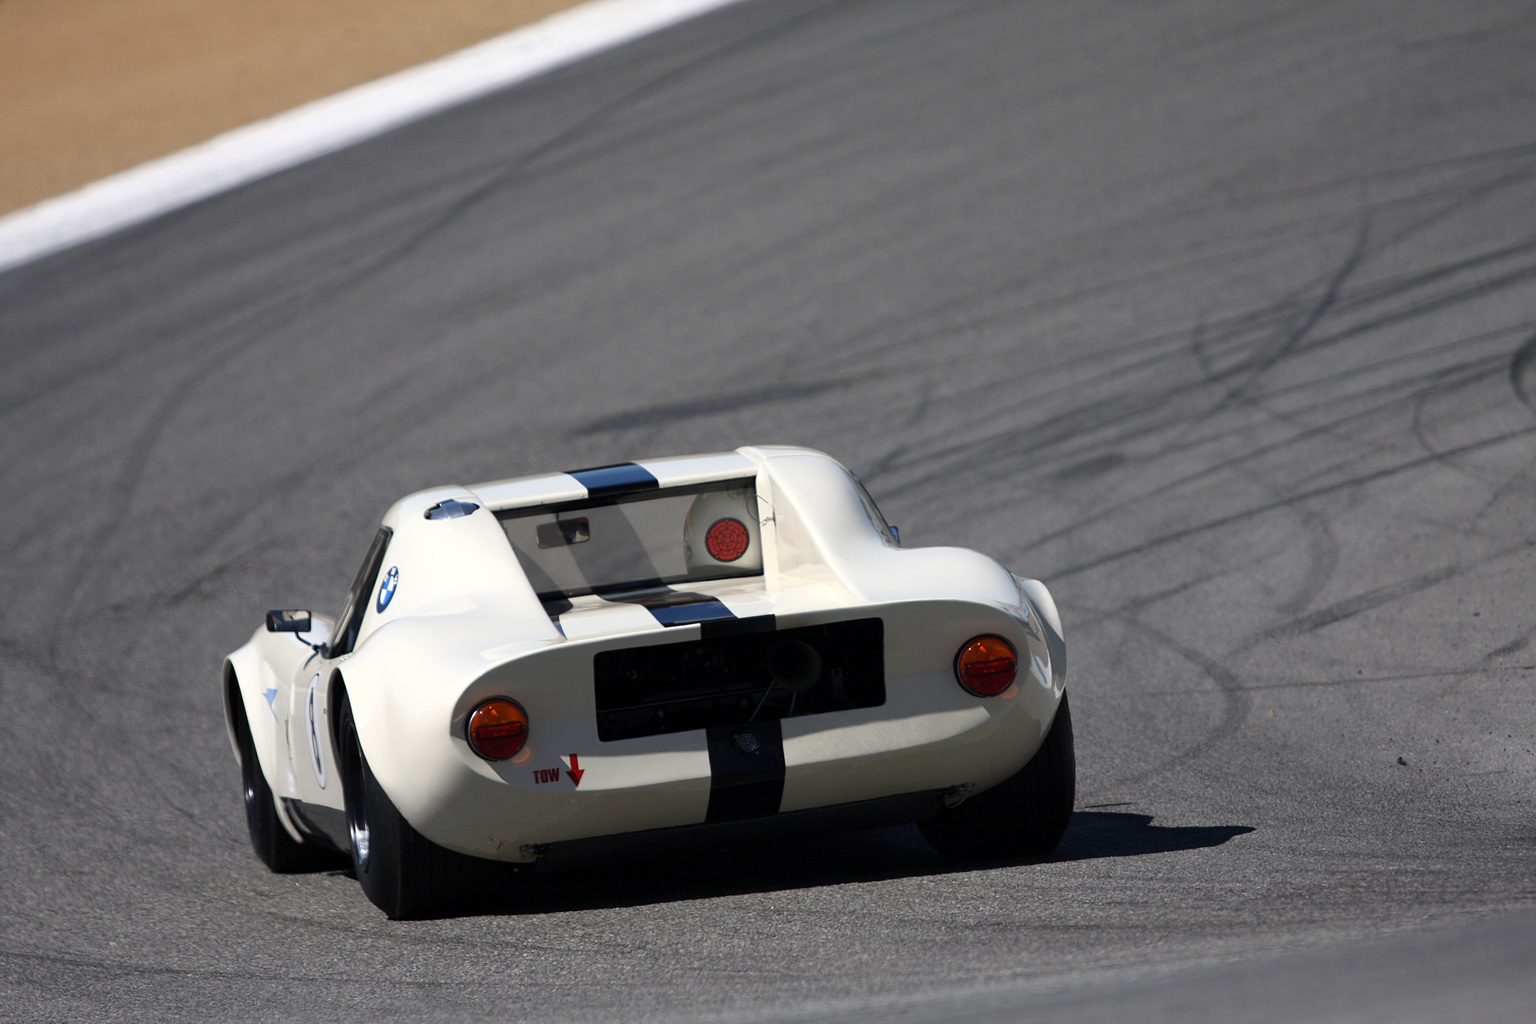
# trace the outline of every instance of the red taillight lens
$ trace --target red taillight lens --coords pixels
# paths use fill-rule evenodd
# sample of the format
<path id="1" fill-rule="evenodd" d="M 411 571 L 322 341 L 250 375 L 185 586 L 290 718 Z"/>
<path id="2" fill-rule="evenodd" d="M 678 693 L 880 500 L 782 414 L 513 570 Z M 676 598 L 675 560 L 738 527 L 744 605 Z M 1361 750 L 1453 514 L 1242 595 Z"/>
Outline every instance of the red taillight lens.
<path id="1" fill-rule="evenodd" d="M 956 657 L 955 670 L 957 679 L 966 690 L 978 696 L 994 696 L 1006 690 L 1014 681 L 1017 671 L 1017 656 L 1012 645 L 1000 637 L 987 635 L 972 639 L 963 646 Z"/>
<path id="2" fill-rule="evenodd" d="M 467 727 L 467 740 L 472 749 L 480 756 L 488 760 L 497 761 L 511 758 L 521 750 L 526 741 L 528 733 L 528 718 L 521 707 L 509 699 L 495 698 L 482 703 L 471 715 Z"/>

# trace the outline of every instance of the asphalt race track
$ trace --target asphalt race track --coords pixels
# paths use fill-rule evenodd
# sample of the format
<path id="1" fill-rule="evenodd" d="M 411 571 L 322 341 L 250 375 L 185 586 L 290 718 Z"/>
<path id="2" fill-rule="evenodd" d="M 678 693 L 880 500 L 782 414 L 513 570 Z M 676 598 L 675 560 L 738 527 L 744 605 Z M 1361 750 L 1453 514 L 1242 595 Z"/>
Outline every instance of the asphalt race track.
<path id="1" fill-rule="evenodd" d="M 1536 1019 L 1536 511 L 1536 8 L 1524 0 L 1238 4 L 760 0 L 740 5 L 109 239 L 0 276 L 0 1020 L 515 1020 L 519 1021 L 1520 1020 Z M 946 865 L 907 827 L 558 877 L 484 915 L 389 923 L 343 871 L 275 877 L 250 852 L 217 688 L 219 663 L 276 606 L 335 611 L 380 514 L 408 490 L 638 457 L 779 442 L 822 447 L 861 473 L 909 545 L 971 545 L 1049 583 L 1064 609 L 1080 770 L 1079 812 L 1052 861 Z"/>

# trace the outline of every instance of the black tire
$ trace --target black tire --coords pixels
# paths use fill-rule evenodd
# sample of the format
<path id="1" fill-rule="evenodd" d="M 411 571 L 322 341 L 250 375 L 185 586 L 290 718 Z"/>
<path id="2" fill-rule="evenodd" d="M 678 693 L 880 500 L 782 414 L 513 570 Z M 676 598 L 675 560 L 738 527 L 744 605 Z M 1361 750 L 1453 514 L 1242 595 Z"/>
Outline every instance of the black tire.
<path id="1" fill-rule="evenodd" d="M 376 779 L 361 748 L 349 703 L 343 699 L 339 724 L 341 770 L 354 873 L 368 898 L 391 919 L 421 919 L 448 913 L 479 860 L 440 847 L 421 835 L 402 817 Z"/>
<path id="2" fill-rule="evenodd" d="M 1035 756 L 1018 772 L 991 789 L 970 798 L 918 826 L 927 841 L 947 859 L 964 860 L 1046 856 L 1056 849 L 1070 819 L 1075 799 L 1075 757 L 1069 704 L 1065 692 L 1049 732 Z"/>
<path id="3" fill-rule="evenodd" d="M 273 793 L 263 774 L 243 706 L 237 691 L 232 697 L 231 704 L 239 748 L 244 802 L 249 835 L 256 855 L 272 872 L 284 874 L 311 871 L 327 866 L 330 859 L 328 852 L 312 844 L 295 840 L 280 821 Z"/>

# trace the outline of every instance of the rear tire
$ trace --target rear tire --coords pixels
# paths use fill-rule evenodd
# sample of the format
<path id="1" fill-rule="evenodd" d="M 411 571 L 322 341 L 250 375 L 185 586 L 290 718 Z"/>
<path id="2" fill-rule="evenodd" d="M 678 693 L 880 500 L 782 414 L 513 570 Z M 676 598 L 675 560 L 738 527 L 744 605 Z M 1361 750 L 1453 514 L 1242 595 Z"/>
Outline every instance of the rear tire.
<path id="1" fill-rule="evenodd" d="M 328 852 L 312 844 L 294 840 L 280 820 L 273 792 L 263 773 L 242 704 L 236 694 L 232 704 L 239 748 L 246 820 L 252 845 L 259 859 L 273 872 L 285 874 L 317 870 L 328 865 Z"/>
<path id="2" fill-rule="evenodd" d="M 339 726 L 343 789 L 353 868 L 367 898 L 392 919 L 419 919 L 439 916 L 450 909 L 463 883 L 480 861 L 451 851 L 427 840 L 402 817 L 376 779 L 361 748 L 349 702 L 343 702 Z"/>
<path id="3" fill-rule="evenodd" d="M 991 789 L 970 798 L 918 826 L 926 840 L 947 859 L 962 860 L 1046 856 L 1056 849 L 1070 819 L 1075 799 L 1075 757 L 1071 719 L 1067 697 L 1064 693 L 1049 732 L 1035 756 L 1018 772 Z"/>

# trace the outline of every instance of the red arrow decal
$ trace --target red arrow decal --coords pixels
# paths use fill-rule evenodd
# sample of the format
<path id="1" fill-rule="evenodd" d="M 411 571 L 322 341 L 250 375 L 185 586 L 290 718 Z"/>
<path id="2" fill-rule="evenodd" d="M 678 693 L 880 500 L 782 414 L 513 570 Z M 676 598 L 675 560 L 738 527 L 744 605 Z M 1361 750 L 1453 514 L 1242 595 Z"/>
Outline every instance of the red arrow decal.
<path id="1" fill-rule="evenodd" d="M 572 781 L 574 786 L 578 787 L 586 770 L 579 768 L 578 755 L 574 753 L 570 755 L 570 768 L 566 773 Z"/>

